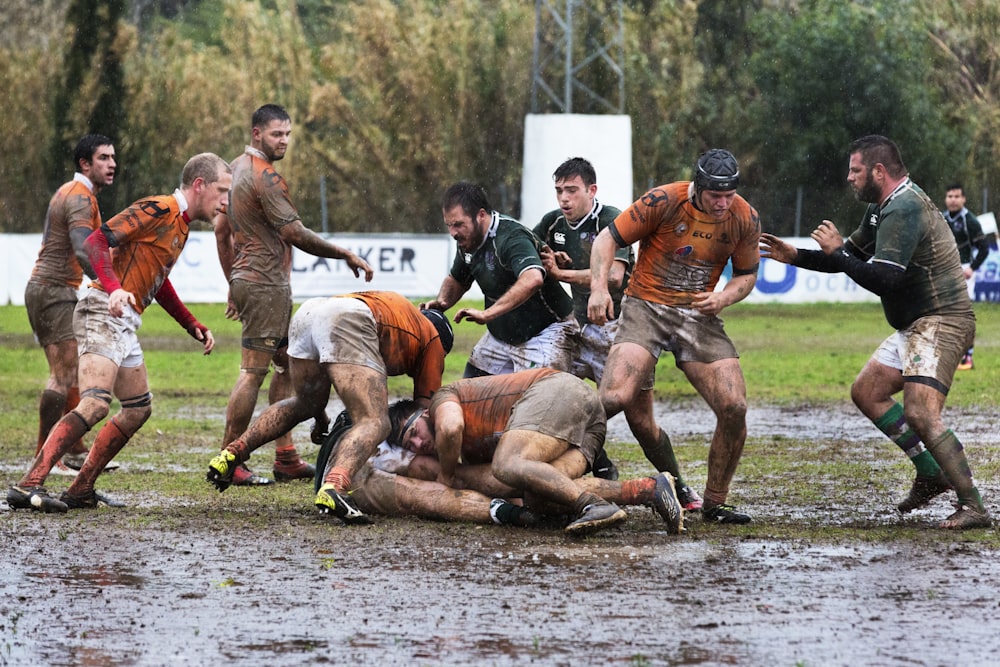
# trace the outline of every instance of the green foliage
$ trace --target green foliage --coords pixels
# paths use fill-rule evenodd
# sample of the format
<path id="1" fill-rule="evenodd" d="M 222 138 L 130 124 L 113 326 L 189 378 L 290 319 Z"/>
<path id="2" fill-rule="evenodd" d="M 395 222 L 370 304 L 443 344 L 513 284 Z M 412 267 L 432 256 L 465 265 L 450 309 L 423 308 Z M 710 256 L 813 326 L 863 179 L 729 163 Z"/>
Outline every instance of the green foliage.
<path id="1" fill-rule="evenodd" d="M 53 186 L 68 177 L 67 147 L 88 130 L 112 134 L 121 163 L 116 184 L 100 195 L 105 218 L 139 197 L 172 190 L 183 162 L 194 152 L 212 151 L 231 159 L 247 141 L 250 113 L 264 102 L 283 104 L 293 117 L 293 147 L 280 166 L 305 223 L 317 229 L 321 204 L 328 204 L 336 231 L 440 231 L 437 195 L 451 182 L 465 177 L 485 184 L 499 209 L 518 215 L 523 125 L 530 88 L 535 19 L 533 4 L 519 0 L 363 0 L 153 0 L 101 3 L 90 0 L 7 0 L 0 9 L 0 91 L 9 106 L 0 127 L 19 143 L 19 159 L 0 164 L 0 230 L 39 231 Z M 1000 52 L 995 35 L 1000 16 L 998 0 L 893 1 L 775 0 L 734 3 L 717 0 L 624 2 L 625 106 L 632 119 L 635 191 L 688 176 L 696 153 L 723 144 L 741 158 L 745 192 L 772 231 L 790 232 L 797 187 L 803 186 L 805 218 L 831 217 L 849 227 L 859 211 L 844 187 L 845 144 L 858 135 L 882 131 L 898 141 L 916 181 L 938 200 L 945 181 L 962 180 L 971 193 L 1000 190 L 1000 175 L 991 166 L 1000 160 Z M 596 88 L 608 85 L 605 71 L 585 80 Z M 327 202 L 320 202 L 319 177 L 327 179 Z M 581 33 L 581 42 L 594 37 L 594 22 Z"/>

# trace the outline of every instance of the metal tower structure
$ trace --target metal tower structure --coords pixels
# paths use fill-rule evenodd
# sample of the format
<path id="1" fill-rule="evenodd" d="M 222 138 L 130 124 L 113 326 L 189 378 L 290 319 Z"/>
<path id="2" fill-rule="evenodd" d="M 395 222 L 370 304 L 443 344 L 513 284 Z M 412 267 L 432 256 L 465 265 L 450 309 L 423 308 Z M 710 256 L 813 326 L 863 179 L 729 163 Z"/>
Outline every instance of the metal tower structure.
<path id="1" fill-rule="evenodd" d="M 531 99 L 531 114 L 547 113 L 622 114 L 624 110 L 624 28 L 622 0 L 536 0 L 536 27 L 534 39 Z"/>

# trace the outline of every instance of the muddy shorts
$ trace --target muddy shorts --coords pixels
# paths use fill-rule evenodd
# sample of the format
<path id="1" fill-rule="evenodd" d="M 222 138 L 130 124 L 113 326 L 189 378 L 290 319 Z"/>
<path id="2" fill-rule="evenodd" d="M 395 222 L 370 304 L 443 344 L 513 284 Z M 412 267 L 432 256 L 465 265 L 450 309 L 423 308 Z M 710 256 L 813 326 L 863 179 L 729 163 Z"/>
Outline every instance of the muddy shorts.
<path id="1" fill-rule="evenodd" d="M 87 353 L 100 355 L 112 360 L 118 367 L 133 368 L 141 366 L 144 362 L 143 353 L 137 337 L 137 332 L 141 325 L 141 316 L 126 303 L 122 317 L 112 317 L 108 312 L 109 295 L 102 290 L 95 288 L 88 288 L 77 305 L 74 315 L 74 330 L 80 355 Z"/>
<path id="2" fill-rule="evenodd" d="M 608 353 L 619 329 L 619 320 L 612 320 L 602 325 L 597 325 L 589 322 L 583 325 L 580 334 L 578 352 L 574 360 L 572 370 L 575 376 L 585 379 L 592 379 L 599 385 L 603 375 Z"/>
<path id="3" fill-rule="evenodd" d="M 596 454 L 603 445 L 606 435 L 606 421 L 605 412 L 597 391 L 581 379 L 567 373 L 562 373 L 545 377 L 534 383 L 513 406 L 504 431 L 523 430 L 538 432 L 567 442 L 581 451 L 588 463 L 592 465 Z"/>
<path id="4" fill-rule="evenodd" d="M 59 343 L 74 338 L 73 323 L 73 315 L 78 299 L 76 290 L 68 286 L 52 286 L 29 280 L 25 289 L 25 304 L 30 325 L 37 341 L 42 347 Z"/>
<path id="5" fill-rule="evenodd" d="M 674 354 L 675 363 L 690 362 L 708 363 L 720 360 L 739 357 L 734 345 L 725 332 L 722 319 L 716 316 L 706 316 L 692 308 L 663 305 L 632 297 L 624 297 L 622 304 L 619 330 L 615 340 L 615 344 L 626 342 L 640 345 L 658 359 L 662 351 L 669 351 Z"/>
<path id="6" fill-rule="evenodd" d="M 322 363 L 350 364 L 368 367 L 385 375 L 387 371 L 380 351 L 377 326 L 372 312 L 362 300 L 347 297 L 324 297 L 307 300 L 299 307 L 290 323 L 288 353 L 290 357 L 313 360 Z"/>
<path id="7" fill-rule="evenodd" d="M 926 316 L 918 319 L 905 329 L 899 330 L 888 337 L 873 354 L 872 358 L 882 364 L 901 371 L 905 381 L 924 381 L 947 395 L 962 356 L 973 343 L 975 332 L 975 317 L 948 316 Z"/>
<path id="8" fill-rule="evenodd" d="M 491 375 L 500 375 L 540 367 L 549 367 L 568 372 L 572 372 L 572 364 L 578 344 L 579 326 L 575 318 L 571 314 L 565 320 L 553 323 L 524 343 L 515 345 L 499 340 L 487 331 L 476 344 L 469 356 L 468 363 Z"/>
<path id="9" fill-rule="evenodd" d="M 289 327 L 292 309 L 291 286 L 267 286 L 235 278 L 230 284 L 230 297 L 238 313 L 242 326 L 242 348 L 266 352 L 273 352 L 287 344 Z"/>

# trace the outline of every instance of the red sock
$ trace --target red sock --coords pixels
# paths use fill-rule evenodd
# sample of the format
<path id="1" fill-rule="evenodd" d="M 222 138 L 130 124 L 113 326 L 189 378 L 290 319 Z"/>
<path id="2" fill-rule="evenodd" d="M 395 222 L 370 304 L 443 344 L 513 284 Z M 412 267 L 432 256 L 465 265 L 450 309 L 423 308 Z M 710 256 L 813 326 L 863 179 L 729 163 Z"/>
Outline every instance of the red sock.
<path id="1" fill-rule="evenodd" d="M 347 492 L 351 487 L 351 473 L 347 468 L 340 466 L 336 466 L 331 468 L 324 479 L 324 483 L 332 484 L 338 492 Z"/>
<path id="2" fill-rule="evenodd" d="M 622 488 L 621 495 L 623 503 L 629 505 L 643 505 L 652 503 L 656 483 L 654 478 L 648 477 L 626 480 L 621 483 Z"/>
<path id="3" fill-rule="evenodd" d="M 276 445 L 275 456 L 275 461 L 283 463 L 294 463 L 298 461 L 300 457 L 295 446 L 292 444 L 288 444 L 284 445 Z"/>
<path id="4" fill-rule="evenodd" d="M 66 397 L 66 404 L 64 410 L 64 414 L 76 408 L 80 400 L 80 396 L 79 387 L 75 385 L 68 390 Z M 73 445 L 69 451 L 71 453 L 82 454 L 88 451 L 82 439 L 78 439 Z"/>
<path id="5" fill-rule="evenodd" d="M 96 437 L 88 457 L 67 492 L 71 495 L 83 495 L 92 491 L 97 477 L 124 446 L 130 437 L 121 430 L 116 421 L 113 417 L 101 428 Z"/>
<path id="6" fill-rule="evenodd" d="M 77 412 L 71 412 L 62 418 L 51 430 L 41 450 L 34 460 L 28 472 L 18 485 L 32 487 L 42 486 L 52 468 L 72 446 L 79 439 L 90 429 Z"/>

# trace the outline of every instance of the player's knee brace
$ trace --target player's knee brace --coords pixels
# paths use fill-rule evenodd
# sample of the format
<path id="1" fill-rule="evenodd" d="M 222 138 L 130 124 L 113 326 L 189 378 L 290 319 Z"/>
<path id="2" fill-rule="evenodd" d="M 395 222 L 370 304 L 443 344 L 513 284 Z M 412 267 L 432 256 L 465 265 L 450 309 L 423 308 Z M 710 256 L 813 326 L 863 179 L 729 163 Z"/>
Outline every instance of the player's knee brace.
<path id="1" fill-rule="evenodd" d="M 152 411 L 151 405 L 153 396 L 151 392 L 147 392 L 143 394 L 121 400 L 121 405 L 122 411 L 116 419 L 119 427 L 123 432 L 130 436 L 136 432 L 148 419 Z"/>

